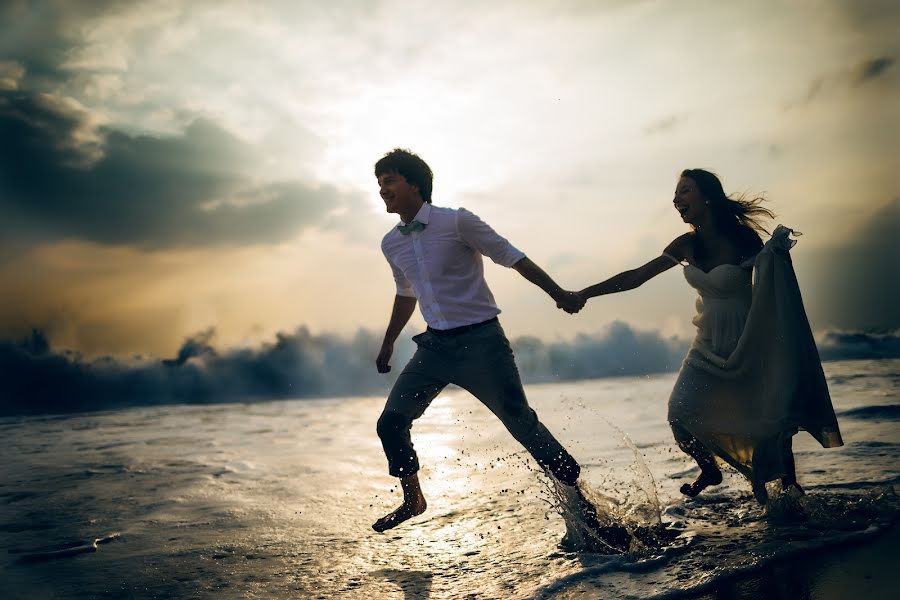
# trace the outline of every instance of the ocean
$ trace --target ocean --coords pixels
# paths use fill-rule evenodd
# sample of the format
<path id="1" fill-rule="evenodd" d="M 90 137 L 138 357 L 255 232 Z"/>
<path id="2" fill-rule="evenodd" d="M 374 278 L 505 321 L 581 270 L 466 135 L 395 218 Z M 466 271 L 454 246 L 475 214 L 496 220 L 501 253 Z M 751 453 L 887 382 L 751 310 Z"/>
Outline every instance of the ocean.
<path id="1" fill-rule="evenodd" d="M 0 419 L 3 446 L 0 488 L 0 537 L 4 598 L 742 598 L 740 590 L 785 582 L 788 598 L 825 598 L 842 584 L 858 591 L 892 583 L 898 562 L 895 523 L 899 506 L 894 490 L 900 478 L 900 360 L 826 362 L 824 367 L 846 446 L 824 450 L 804 431 L 794 438 L 798 478 L 808 494 L 800 499 L 777 495 L 768 508 L 757 506 L 743 477 L 725 468 L 725 482 L 690 500 L 677 491 L 698 472 L 675 445 L 664 416 L 675 373 L 525 386 L 530 402 L 544 422 L 582 464 L 587 491 L 608 518 L 632 526 L 654 527 L 662 533 L 657 543 L 634 544 L 630 553 L 611 555 L 562 544 L 567 528 L 554 487 L 487 409 L 462 389 L 448 388 L 413 427 L 413 439 L 422 463 L 420 478 L 429 506 L 426 513 L 380 535 L 369 526 L 400 503 L 397 481 L 389 477 L 374 425 L 385 400 L 381 396 L 233 404 L 167 405 L 92 413 Z M 822 586 L 803 561 L 814 555 L 818 565 L 852 547 L 857 554 L 880 543 L 881 571 Z"/>

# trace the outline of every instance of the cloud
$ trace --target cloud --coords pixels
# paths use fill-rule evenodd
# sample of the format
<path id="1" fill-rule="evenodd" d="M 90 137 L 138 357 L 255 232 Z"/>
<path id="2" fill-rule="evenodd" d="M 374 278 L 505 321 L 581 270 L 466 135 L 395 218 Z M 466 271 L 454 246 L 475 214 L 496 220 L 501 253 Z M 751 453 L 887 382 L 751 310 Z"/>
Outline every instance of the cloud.
<path id="1" fill-rule="evenodd" d="M 832 0 L 833 3 L 850 26 L 863 31 L 869 31 L 882 27 L 895 33 L 896 22 L 900 14 L 900 10 L 895 0 Z"/>
<path id="2" fill-rule="evenodd" d="M 897 62 L 893 57 L 879 57 L 868 60 L 859 65 L 855 70 L 855 83 L 862 84 L 882 76 Z"/>
<path id="3" fill-rule="evenodd" d="M 107 244 L 126 244 L 149 248 L 270 243 L 288 239 L 304 228 L 323 224 L 332 212 L 343 207 L 361 205 L 361 201 L 326 185 L 312 185 L 299 181 L 258 182 L 253 174 L 258 162 L 253 148 L 210 120 L 196 119 L 179 135 L 162 137 L 128 133 L 103 126 L 74 100 L 50 95 L 9 90 L 0 92 L 0 228 L 21 238 L 23 230 L 40 241 L 75 238 Z"/>
<path id="4" fill-rule="evenodd" d="M 12 90 L 17 89 L 25 71 L 22 65 L 14 61 L 10 61 L 0 60 L 0 90 Z"/>
<path id="5" fill-rule="evenodd" d="M 56 2 L 45 0 L 30 2 L 12 0 L 0 4 L 0 31 L 3 41 L 3 58 L 15 61 L 25 67 L 27 77 L 34 83 L 40 85 L 59 82 L 65 75 L 65 69 L 61 67 L 72 52 L 78 50 L 84 43 L 85 24 L 100 17 L 118 13 L 129 8 L 129 3 L 118 0 L 101 0 L 81 4 Z"/>
<path id="6" fill-rule="evenodd" d="M 897 233 L 900 229 L 900 196 L 875 211 L 865 223 L 850 235 L 847 243 L 820 251 L 811 270 L 811 287 L 818 296 L 816 321 L 841 330 L 889 331 L 900 329 L 900 256 L 897 249 Z"/>
<path id="7" fill-rule="evenodd" d="M 787 104 L 784 109 L 788 110 L 807 105 L 821 98 L 826 97 L 840 90 L 854 89 L 885 76 L 896 63 L 896 58 L 889 56 L 877 56 L 848 67 L 818 76 L 809 83 L 802 97 Z"/>
<path id="8" fill-rule="evenodd" d="M 761 155 L 773 159 L 777 159 L 784 155 L 786 149 L 783 145 L 774 143 L 764 142 L 753 142 L 742 145 L 741 152 L 748 155 Z"/>
<path id="9" fill-rule="evenodd" d="M 668 133 L 680 125 L 686 120 L 686 116 L 670 115 L 650 123 L 644 130 L 644 134 L 648 136 L 658 134 Z"/>

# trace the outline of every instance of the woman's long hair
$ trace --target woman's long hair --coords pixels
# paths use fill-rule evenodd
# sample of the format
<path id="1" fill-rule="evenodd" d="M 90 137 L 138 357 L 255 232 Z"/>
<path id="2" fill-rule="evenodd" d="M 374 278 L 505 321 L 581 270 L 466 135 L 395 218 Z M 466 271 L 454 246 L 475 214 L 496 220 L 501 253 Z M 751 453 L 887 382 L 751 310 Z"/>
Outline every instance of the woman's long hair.
<path id="1" fill-rule="evenodd" d="M 770 234 L 761 221 L 765 218 L 772 219 L 776 216 L 772 211 L 761 204 L 766 200 L 763 196 L 748 197 L 742 194 L 729 197 L 725 193 L 721 182 L 715 173 L 702 169 L 686 169 L 681 173 L 681 177 L 687 177 L 694 181 L 704 198 L 708 200 L 717 227 L 724 233 L 741 239 L 752 238 L 761 243 L 760 233 Z"/>

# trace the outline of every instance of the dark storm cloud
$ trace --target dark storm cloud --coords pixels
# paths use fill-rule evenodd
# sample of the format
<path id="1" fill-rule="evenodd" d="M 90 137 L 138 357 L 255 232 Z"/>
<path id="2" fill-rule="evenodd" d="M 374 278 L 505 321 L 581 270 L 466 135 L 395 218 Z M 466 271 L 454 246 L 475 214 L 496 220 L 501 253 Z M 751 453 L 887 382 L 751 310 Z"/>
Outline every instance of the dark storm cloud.
<path id="1" fill-rule="evenodd" d="M 871 30 L 880 26 L 888 28 L 893 28 L 900 17 L 900 5 L 894 0 L 833 0 L 835 5 L 846 20 L 848 25 L 859 30 Z"/>
<path id="2" fill-rule="evenodd" d="M 48 95 L 14 91 L 0 91 L 0 226 L 7 234 L 42 239 L 76 238 L 111 244 L 130 244 L 145 247 L 195 246 L 273 242 L 287 239 L 304 227 L 322 223 L 331 210 L 353 201 L 329 187 L 312 187 L 298 181 L 255 183 L 250 176 L 255 164 L 254 149 L 209 120 L 196 120 L 178 136 L 164 137 L 132 134 L 96 126 L 88 113 L 76 104 Z"/>
<path id="3" fill-rule="evenodd" d="M 137 3 L 124 0 L 91 0 L 87 2 L 61 2 L 54 0 L 6 0 L 0 3 L 0 60 L 14 61 L 25 68 L 25 88 L 43 90 L 56 89 L 74 74 L 66 64 L 90 43 L 87 37 L 95 23 L 104 18 L 120 16 L 134 11 Z M 105 58 L 121 62 L 126 58 L 107 51 Z M 133 43 L 140 44 L 140 40 L 132 39 Z"/>
<path id="4" fill-rule="evenodd" d="M 875 79 L 884 75 L 897 61 L 891 57 L 879 57 L 866 61 L 857 67 L 855 80 L 859 84 Z"/>
<path id="5" fill-rule="evenodd" d="M 849 330 L 890 331 L 900 329 L 900 245 L 897 240 L 900 229 L 900 197 L 875 212 L 867 222 L 853 234 L 846 245 L 825 250 L 816 259 L 812 287 L 820 297 L 817 321 L 832 327 Z"/>
<path id="6" fill-rule="evenodd" d="M 68 75 L 62 66 L 68 57 L 84 43 L 85 24 L 98 17 L 114 14 L 120 10 L 128 10 L 134 4 L 120 0 L 93 0 L 89 2 L 61 2 L 49 0 L 8 0 L 0 4 L 0 60 L 12 60 L 24 65 L 29 83 L 42 87 L 58 83 Z"/>

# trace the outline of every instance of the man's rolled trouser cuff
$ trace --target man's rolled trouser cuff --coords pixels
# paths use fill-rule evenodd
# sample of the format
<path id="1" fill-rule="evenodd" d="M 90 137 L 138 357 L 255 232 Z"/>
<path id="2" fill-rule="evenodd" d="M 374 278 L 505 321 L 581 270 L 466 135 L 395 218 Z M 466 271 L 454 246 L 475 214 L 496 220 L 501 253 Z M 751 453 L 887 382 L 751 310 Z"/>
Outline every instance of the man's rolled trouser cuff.
<path id="1" fill-rule="evenodd" d="M 420 468 L 418 460 L 410 440 L 410 431 L 411 421 L 401 414 L 393 411 L 384 411 L 378 421 L 377 426 L 377 432 L 382 444 L 388 463 L 390 475 L 399 478 L 406 477 L 416 473 Z"/>
<path id="2" fill-rule="evenodd" d="M 389 475 L 399 478 L 407 477 L 416 473 L 419 471 L 420 467 L 416 456 L 412 456 L 406 461 L 408 465 L 404 466 L 398 465 L 397 462 L 404 462 L 402 461 L 397 461 L 389 463 Z"/>

